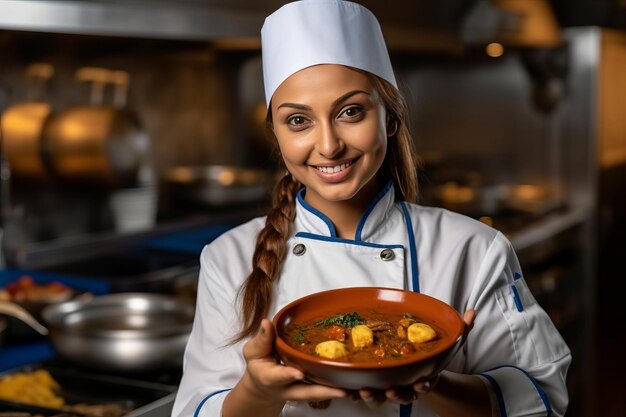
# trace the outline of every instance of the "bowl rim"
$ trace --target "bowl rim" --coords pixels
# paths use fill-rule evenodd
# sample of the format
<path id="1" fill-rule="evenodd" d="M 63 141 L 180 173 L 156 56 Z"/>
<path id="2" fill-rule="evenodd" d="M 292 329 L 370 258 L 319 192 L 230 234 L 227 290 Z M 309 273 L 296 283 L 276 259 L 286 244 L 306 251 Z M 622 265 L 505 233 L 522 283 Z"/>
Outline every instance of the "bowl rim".
<path id="1" fill-rule="evenodd" d="M 275 347 L 280 358 L 282 350 L 299 361 L 318 366 L 355 370 L 392 369 L 418 363 L 422 363 L 449 351 L 462 340 L 465 328 L 465 324 L 461 316 L 456 309 L 438 298 L 426 294 L 398 288 L 377 286 L 362 286 L 358 287 L 343 287 L 312 293 L 294 300 L 287 304 L 274 315 L 272 322 L 276 330 Z M 320 358 L 300 351 L 290 346 L 278 332 L 278 323 L 281 317 L 290 309 L 296 305 L 311 299 L 324 296 L 329 293 L 347 292 L 352 290 L 369 291 L 387 291 L 407 293 L 413 294 L 418 297 L 424 297 L 450 311 L 456 319 L 457 328 L 452 331 L 450 337 L 436 346 L 438 347 L 417 357 L 411 357 L 389 360 L 349 362 Z"/>

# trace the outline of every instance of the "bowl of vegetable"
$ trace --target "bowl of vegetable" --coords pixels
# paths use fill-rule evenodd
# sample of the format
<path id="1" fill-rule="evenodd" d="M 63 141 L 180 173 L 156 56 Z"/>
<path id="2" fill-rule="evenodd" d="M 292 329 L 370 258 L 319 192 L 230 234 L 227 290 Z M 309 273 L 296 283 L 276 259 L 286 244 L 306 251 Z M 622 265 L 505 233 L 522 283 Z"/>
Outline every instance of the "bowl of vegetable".
<path id="1" fill-rule="evenodd" d="M 283 307 L 272 319 L 277 333 L 275 344 L 277 355 L 284 364 L 302 370 L 310 382 L 347 389 L 373 388 L 378 389 L 407 385 L 432 376 L 444 368 L 464 341 L 464 322 L 456 310 L 442 301 L 430 296 L 400 289 L 376 287 L 356 287 L 330 290 L 311 294 L 296 300 Z"/>
<path id="2" fill-rule="evenodd" d="M 66 301 L 77 295 L 76 291 L 58 280 L 43 281 L 36 279 L 30 275 L 24 274 L 5 284 L 0 290 L 0 302 L 9 302 L 14 304 L 22 309 L 29 314 L 38 322 L 42 322 L 42 310 L 48 306 Z M 12 316 L 7 316 L 6 340 L 18 343 L 34 341 L 42 339 L 42 334 L 34 329 L 28 324 L 19 318 Z"/>

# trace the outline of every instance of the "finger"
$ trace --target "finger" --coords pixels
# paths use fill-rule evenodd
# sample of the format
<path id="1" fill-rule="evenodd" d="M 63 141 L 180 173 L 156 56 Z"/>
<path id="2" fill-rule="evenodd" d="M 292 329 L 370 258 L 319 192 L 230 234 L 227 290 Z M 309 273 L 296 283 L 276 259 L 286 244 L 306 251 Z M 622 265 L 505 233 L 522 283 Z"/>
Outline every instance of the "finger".
<path id="1" fill-rule="evenodd" d="M 316 384 L 294 383 L 286 388 L 283 393 L 284 399 L 294 401 L 318 401 L 337 398 L 344 398 L 349 395 L 347 391 L 340 389 Z"/>
<path id="2" fill-rule="evenodd" d="M 249 367 L 250 373 L 255 376 L 263 385 L 270 386 L 281 386 L 290 384 L 304 379 L 304 374 L 299 370 L 295 368 L 268 362 L 258 361 L 259 360 L 250 362 Z"/>
<path id="3" fill-rule="evenodd" d="M 423 394 L 427 393 L 431 390 L 432 386 L 432 384 L 430 380 L 425 380 L 427 381 L 422 381 L 416 382 L 413 386 L 414 391 L 418 394 Z"/>
<path id="4" fill-rule="evenodd" d="M 362 389 L 358 391 L 361 397 L 366 406 L 370 408 L 376 408 L 383 404 L 386 400 L 385 392 L 374 390 Z"/>
<path id="5" fill-rule="evenodd" d="M 348 391 L 348 396 L 353 402 L 357 402 L 361 401 L 361 398 L 358 390 L 350 390 L 352 391 Z"/>
<path id="6" fill-rule="evenodd" d="M 463 321 L 466 323 L 467 331 L 472 330 L 476 315 L 476 311 L 474 309 L 470 309 L 465 312 L 463 316 Z"/>
<path id="7" fill-rule="evenodd" d="M 243 353 L 246 360 L 256 359 L 266 357 L 272 355 L 273 351 L 273 344 L 275 336 L 275 333 L 273 325 L 269 320 L 263 319 L 260 327 L 255 337 L 246 343 L 243 349 Z"/>
<path id="8" fill-rule="evenodd" d="M 418 395 L 412 387 L 401 387 L 399 388 L 394 388 L 386 390 L 385 393 L 387 400 L 394 403 L 405 404 L 411 403 L 417 399 Z"/>

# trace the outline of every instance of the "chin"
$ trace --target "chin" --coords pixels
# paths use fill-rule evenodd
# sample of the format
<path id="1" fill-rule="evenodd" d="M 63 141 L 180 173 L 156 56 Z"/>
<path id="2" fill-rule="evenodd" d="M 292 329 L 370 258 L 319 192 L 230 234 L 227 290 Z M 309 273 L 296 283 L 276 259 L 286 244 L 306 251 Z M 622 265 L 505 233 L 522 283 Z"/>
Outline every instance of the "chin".
<path id="1" fill-rule="evenodd" d="M 354 187 L 347 187 L 343 184 L 336 187 L 340 189 L 334 190 L 326 190 L 323 192 L 318 194 L 324 199 L 331 202 L 339 202 L 351 200 L 357 196 L 362 187 L 355 190 Z"/>

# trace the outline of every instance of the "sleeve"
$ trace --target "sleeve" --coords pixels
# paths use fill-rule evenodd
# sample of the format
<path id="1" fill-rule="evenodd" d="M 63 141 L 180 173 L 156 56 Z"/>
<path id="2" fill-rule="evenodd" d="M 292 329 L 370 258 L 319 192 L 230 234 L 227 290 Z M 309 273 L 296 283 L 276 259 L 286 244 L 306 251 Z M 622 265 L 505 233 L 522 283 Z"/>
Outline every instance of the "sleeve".
<path id="1" fill-rule="evenodd" d="M 465 346 L 467 372 L 479 375 L 492 390 L 492 397 L 498 402 L 494 405 L 501 417 L 542 416 L 563 417 L 568 404 L 566 377 L 571 360 L 570 350 L 547 314 L 535 300 L 524 279 L 517 257 L 511 243 L 499 232 L 488 249 L 478 271 L 478 276 L 467 307 L 473 307 L 477 313 L 475 323 Z"/>
<path id="2" fill-rule="evenodd" d="M 176 396 L 171 417 L 220 417 L 223 402 L 228 392 L 239 380 L 245 369 L 245 362 L 242 355 L 242 342 L 235 344 L 227 344 L 237 328 L 236 318 L 240 316 L 235 310 L 236 291 L 226 289 L 223 273 L 218 272 L 210 260 L 209 253 L 211 246 L 206 246 L 202 253 L 194 323 L 184 354 L 183 375 Z"/>

